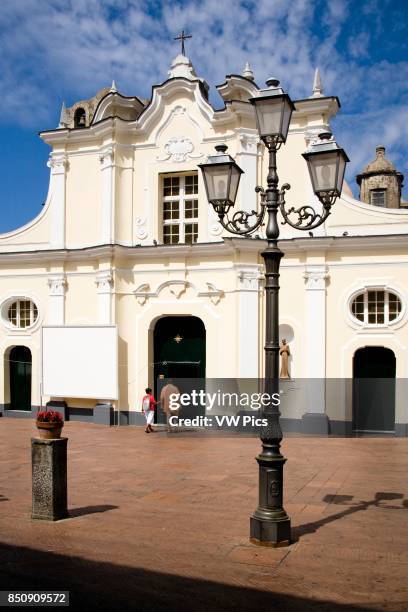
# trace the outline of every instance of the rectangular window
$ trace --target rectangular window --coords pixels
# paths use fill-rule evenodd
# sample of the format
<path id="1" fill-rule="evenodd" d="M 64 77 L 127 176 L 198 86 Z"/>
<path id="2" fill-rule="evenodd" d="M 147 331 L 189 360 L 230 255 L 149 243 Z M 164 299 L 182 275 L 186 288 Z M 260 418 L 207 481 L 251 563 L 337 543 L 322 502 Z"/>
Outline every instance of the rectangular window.
<path id="1" fill-rule="evenodd" d="M 164 244 L 180 244 L 184 243 L 191 244 L 196 243 L 198 238 L 198 176 L 196 172 L 191 174 L 176 176 L 165 176 L 162 183 L 163 237 Z"/>
<path id="2" fill-rule="evenodd" d="M 384 189 L 376 189 L 370 191 L 370 202 L 371 204 L 376 206 L 385 207 L 386 205 L 386 190 Z"/>

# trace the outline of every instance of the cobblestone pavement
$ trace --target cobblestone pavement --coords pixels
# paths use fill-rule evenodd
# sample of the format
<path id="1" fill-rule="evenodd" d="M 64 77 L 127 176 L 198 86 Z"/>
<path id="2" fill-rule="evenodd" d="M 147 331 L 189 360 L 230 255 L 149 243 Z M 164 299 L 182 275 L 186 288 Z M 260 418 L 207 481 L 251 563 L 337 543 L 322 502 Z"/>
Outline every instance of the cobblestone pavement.
<path id="1" fill-rule="evenodd" d="M 0 589 L 70 589 L 73 610 L 82 602 L 86 609 L 116 610 L 255 610 L 264 605 L 274 610 L 408 610 L 408 440 L 385 438 L 343 439 L 337 438 L 289 437 L 284 440 L 283 451 L 288 460 L 285 469 L 285 508 L 291 516 L 295 541 L 289 548 L 274 549 L 252 546 L 248 542 L 249 518 L 257 503 L 257 465 L 254 458 L 260 446 L 256 438 L 217 438 L 145 433 L 140 428 L 113 428 L 78 422 L 68 422 L 63 430 L 68 439 L 68 493 L 70 518 L 53 523 L 31 520 L 31 471 L 30 438 L 36 431 L 30 420 L 0 418 Z"/>

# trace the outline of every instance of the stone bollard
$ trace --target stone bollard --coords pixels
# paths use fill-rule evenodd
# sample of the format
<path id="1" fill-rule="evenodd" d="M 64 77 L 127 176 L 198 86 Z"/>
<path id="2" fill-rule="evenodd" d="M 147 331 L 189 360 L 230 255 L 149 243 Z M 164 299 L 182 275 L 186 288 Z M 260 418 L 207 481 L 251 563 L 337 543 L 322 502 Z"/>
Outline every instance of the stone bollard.
<path id="1" fill-rule="evenodd" d="M 32 518 L 53 521 L 68 517 L 67 504 L 67 446 L 68 438 L 50 439 L 31 438 L 32 454 Z"/>

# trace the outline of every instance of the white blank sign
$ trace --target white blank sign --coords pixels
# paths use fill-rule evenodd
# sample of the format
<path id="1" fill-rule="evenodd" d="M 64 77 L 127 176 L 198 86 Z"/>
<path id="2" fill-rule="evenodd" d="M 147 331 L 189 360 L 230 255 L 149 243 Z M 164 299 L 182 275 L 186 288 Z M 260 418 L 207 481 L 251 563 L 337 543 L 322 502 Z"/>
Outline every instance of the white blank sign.
<path id="1" fill-rule="evenodd" d="M 55 397 L 62 397 L 108 399 L 114 400 L 118 399 L 117 330 L 115 326 L 51 326 L 42 328 L 42 362 L 43 394 Z"/>

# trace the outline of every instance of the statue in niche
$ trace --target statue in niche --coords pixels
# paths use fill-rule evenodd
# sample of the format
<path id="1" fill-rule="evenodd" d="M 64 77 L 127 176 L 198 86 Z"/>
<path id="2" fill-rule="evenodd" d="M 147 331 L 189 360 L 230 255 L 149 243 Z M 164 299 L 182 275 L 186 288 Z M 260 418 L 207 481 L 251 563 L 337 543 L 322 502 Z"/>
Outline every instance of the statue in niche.
<path id="1" fill-rule="evenodd" d="M 287 343 L 286 339 L 282 339 L 280 346 L 281 365 L 280 374 L 280 379 L 290 379 L 290 375 L 289 371 L 288 364 L 290 353 L 289 345 Z"/>

